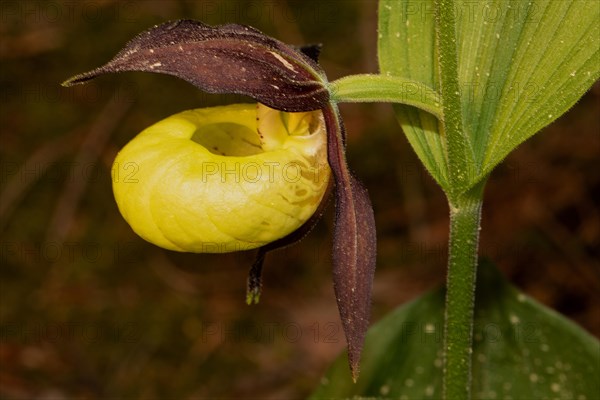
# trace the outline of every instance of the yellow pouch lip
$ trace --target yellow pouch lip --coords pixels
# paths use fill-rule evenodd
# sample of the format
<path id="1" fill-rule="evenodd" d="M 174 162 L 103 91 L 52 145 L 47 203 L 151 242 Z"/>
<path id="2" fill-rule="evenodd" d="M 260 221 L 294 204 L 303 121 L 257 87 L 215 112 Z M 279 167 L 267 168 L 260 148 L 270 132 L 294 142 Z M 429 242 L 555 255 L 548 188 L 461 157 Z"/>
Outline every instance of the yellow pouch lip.
<path id="1" fill-rule="evenodd" d="M 122 149 L 115 160 L 113 171 L 127 164 L 136 165 L 139 170 L 137 183 L 113 182 L 113 188 L 119 209 L 134 231 L 147 240 L 161 247 L 178 251 L 203 252 L 226 252 L 253 249 L 285 236 L 301 226 L 317 209 L 326 190 L 330 177 L 330 172 L 326 160 L 326 134 L 321 120 L 317 125 L 322 130 L 305 136 L 288 136 L 280 148 L 272 149 L 250 156 L 224 156 L 213 153 L 191 139 L 195 132 L 208 125 L 233 122 L 258 133 L 257 104 L 238 104 L 185 111 L 167 118 L 144 130 Z M 243 169 L 251 164 L 256 169 L 253 177 L 244 176 L 236 182 L 236 173 L 213 176 L 202 175 L 202 168 L 211 165 L 221 166 L 231 172 L 236 165 Z M 256 179 L 256 171 L 261 173 L 260 179 Z"/>

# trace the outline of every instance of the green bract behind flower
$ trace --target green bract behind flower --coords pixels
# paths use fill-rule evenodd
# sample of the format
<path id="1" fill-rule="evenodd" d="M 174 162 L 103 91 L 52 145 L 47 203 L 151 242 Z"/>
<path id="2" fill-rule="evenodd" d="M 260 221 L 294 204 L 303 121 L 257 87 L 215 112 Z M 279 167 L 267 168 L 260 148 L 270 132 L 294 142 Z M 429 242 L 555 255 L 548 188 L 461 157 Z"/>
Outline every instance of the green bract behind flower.
<path id="1" fill-rule="evenodd" d="M 315 213 L 327 189 L 330 175 L 326 151 L 326 133 L 321 112 L 293 113 L 278 112 L 260 104 L 239 104 L 220 107 L 191 110 L 173 115 L 144 130 L 121 150 L 113 165 L 113 189 L 118 206 L 124 218 L 141 237 L 163 248 L 180 251 L 218 253 L 257 248 L 287 235 L 296 230 Z"/>

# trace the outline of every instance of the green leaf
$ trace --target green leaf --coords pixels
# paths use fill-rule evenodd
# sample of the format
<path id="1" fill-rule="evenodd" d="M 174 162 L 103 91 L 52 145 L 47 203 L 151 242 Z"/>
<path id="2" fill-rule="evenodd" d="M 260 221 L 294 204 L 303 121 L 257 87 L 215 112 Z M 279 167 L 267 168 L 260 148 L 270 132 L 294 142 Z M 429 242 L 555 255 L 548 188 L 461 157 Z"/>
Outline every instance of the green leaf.
<path id="1" fill-rule="evenodd" d="M 481 154 L 481 176 L 486 175 L 517 146 L 559 117 L 575 104 L 600 76 L 600 7 L 597 0 L 553 1 L 541 1 L 513 3 L 504 1 L 499 6 L 506 16 L 497 19 L 492 26 L 486 27 L 484 36 L 471 30 L 470 24 L 463 22 L 461 57 L 463 63 L 460 73 L 462 83 L 478 82 L 484 90 L 475 96 L 472 110 L 466 113 L 470 122 L 470 133 L 476 145 L 477 154 Z M 472 25 L 485 27 L 484 12 Z M 486 62 L 486 68 L 476 72 L 478 62 Z M 515 13 L 509 13 L 511 5 L 516 8 Z"/>
<path id="2" fill-rule="evenodd" d="M 433 10 L 433 2 L 415 2 L 391 0 L 379 0 L 379 33 L 378 48 L 380 72 L 384 75 L 393 76 L 420 82 L 432 88 L 438 88 L 437 65 L 434 47 L 435 41 L 435 25 Z M 435 116 L 416 108 L 399 105 L 393 105 L 396 116 L 413 148 L 429 172 L 443 188 L 449 188 L 445 143 L 439 133 L 441 129 Z"/>
<path id="3" fill-rule="evenodd" d="M 600 9 L 597 0 L 539 0 L 518 2 L 507 0 L 478 2 L 456 1 L 456 39 L 458 63 L 458 76 L 463 126 L 474 156 L 469 174 L 470 182 L 459 189 L 465 190 L 483 178 L 517 146 L 564 113 L 579 99 L 600 76 Z M 380 4 L 379 41 L 380 73 L 419 81 L 437 90 L 440 85 L 438 77 L 438 51 L 435 36 L 435 13 L 433 0 L 415 1 L 381 0 Z M 449 181 L 448 145 L 440 127 L 433 117 L 426 112 L 403 106 L 395 106 L 396 114 L 409 141 L 428 170 L 447 192 L 456 189 Z M 448 100 L 442 97 L 442 104 Z"/>
<path id="4" fill-rule="evenodd" d="M 594 377 L 600 376 L 600 342 L 570 321 L 521 293 L 510 285 L 490 263 L 481 263 L 479 270 L 477 298 L 475 313 L 473 368 L 473 398 L 478 399 L 596 399 L 600 390 L 600 383 Z M 366 339 L 360 377 L 355 385 L 349 377 L 345 355 L 336 361 L 312 397 L 314 399 L 365 396 L 380 398 L 437 399 L 441 398 L 442 369 L 442 342 L 444 291 L 440 289 L 425 295 L 414 301 L 395 310 L 371 328 Z"/>

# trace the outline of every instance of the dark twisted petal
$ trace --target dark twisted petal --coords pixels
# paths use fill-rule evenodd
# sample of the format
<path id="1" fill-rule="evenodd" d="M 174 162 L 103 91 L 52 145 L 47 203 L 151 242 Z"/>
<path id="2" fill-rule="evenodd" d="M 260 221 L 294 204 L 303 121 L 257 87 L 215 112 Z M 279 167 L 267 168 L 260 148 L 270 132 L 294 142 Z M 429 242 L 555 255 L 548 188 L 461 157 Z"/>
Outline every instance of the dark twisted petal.
<path id="1" fill-rule="evenodd" d="M 341 319 L 348 345 L 348 357 L 353 378 L 356 382 L 359 371 L 359 363 L 365 336 L 368 328 L 371 305 L 371 296 L 376 260 L 376 236 L 374 214 L 367 191 L 349 170 L 346 162 L 344 144 L 344 129 L 336 106 L 331 104 L 323 111 L 328 133 L 328 160 L 335 179 L 335 221 L 333 257 L 333 270 L 334 288 Z"/>
<path id="2" fill-rule="evenodd" d="M 333 181 L 330 180 L 325 194 L 318 208 L 312 216 L 299 228 L 295 231 L 284 237 L 259 248 L 254 262 L 250 269 L 247 284 L 247 294 L 246 298 L 247 304 L 258 304 L 261 293 L 262 285 L 262 279 L 261 277 L 263 264 L 267 253 L 276 250 L 281 249 L 296 243 L 305 237 L 316 225 L 322 217 L 329 202 L 333 188 Z"/>
<path id="3" fill-rule="evenodd" d="M 64 82 L 65 86 L 82 83 L 106 73 L 129 71 L 144 71 L 174 75 L 191 83 L 205 91 L 213 93 L 233 93 L 247 95 L 270 107 L 287 112 L 308 111 L 323 108 L 329 100 L 325 74 L 311 56 L 318 54 L 317 47 L 297 49 L 268 36 L 253 28 L 235 24 L 222 25 L 213 27 L 198 21 L 180 20 L 155 26 L 132 39 L 110 62 L 96 69 L 73 77 Z"/>

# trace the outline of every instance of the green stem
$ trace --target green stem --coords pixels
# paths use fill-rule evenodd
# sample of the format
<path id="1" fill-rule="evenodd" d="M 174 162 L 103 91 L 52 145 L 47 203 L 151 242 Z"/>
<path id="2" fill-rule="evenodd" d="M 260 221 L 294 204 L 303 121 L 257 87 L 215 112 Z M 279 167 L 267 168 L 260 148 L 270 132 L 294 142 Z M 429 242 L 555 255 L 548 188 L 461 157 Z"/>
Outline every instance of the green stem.
<path id="1" fill-rule="evenodd" d="M 452 197 L 463 191 L 469 185 L 471 172 L 469 166 L 474 166 L 474 157 L 469 148 L 469 141 L 464 130 L 462 118 L 462 106 L 458 74 L 458 60 L 454 0 L 437 0 L 435 4 L 436 18 L 436 35 L 438 51 L 438 57 L 440 84 L 440 91 L 443 101 L 443 109 L 444 117 L 443 130 L 449 167 L 449 175 L 452 192 L 447 194 Z"/>
<path id="2" fill-rule="evenodd" d="M 477 259 L 480 223 L 483 191 L 486 182 L 480 182 L 471 190 L 462 194 L 453 200 L 449 200 L 450 214 L 450 231 L 445 320 L 444 333 L 444 358 L 443 399 L 448 400 L 471 400 L 471 357 Z"/>

